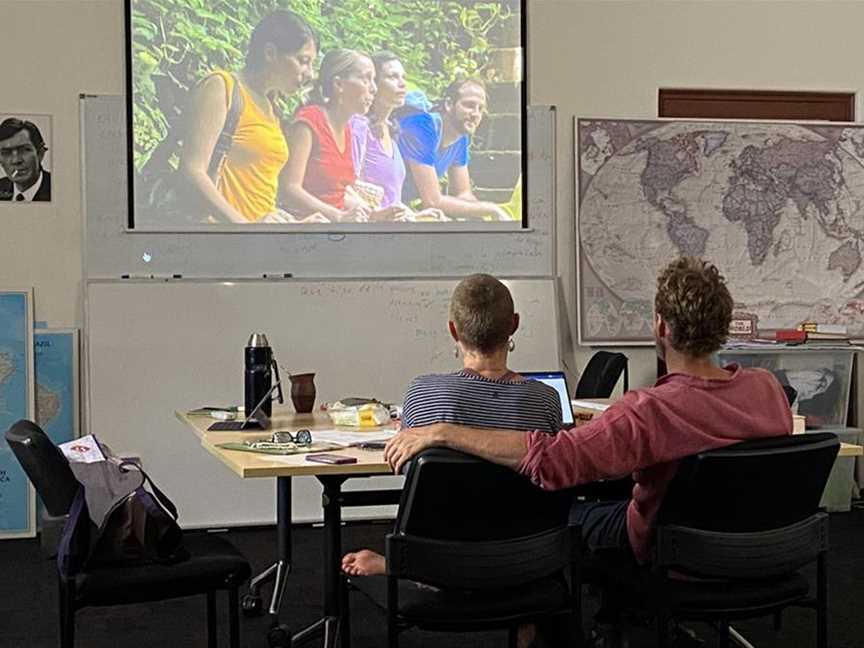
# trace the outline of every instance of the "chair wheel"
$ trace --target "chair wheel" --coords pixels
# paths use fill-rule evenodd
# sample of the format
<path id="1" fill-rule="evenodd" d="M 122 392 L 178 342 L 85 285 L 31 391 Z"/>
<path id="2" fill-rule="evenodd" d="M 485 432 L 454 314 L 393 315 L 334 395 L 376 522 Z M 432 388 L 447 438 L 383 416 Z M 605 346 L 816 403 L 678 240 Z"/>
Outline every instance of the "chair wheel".
<path id="1" fill-rule="evenodd" d="M 292 644 L 292 634 L 283 626 L 279 625 L 270 629 L 267 635 L 268 647 L 271 648 L 291 648 Z"/>
<path id="2" fill-rule="evenodd" d="M 241 597 L 241 609 L 244 615 L 248 617 L 257 616 L 263 612 L 263 602 L 260 596 L 250 594 L 246 594 Z"/>

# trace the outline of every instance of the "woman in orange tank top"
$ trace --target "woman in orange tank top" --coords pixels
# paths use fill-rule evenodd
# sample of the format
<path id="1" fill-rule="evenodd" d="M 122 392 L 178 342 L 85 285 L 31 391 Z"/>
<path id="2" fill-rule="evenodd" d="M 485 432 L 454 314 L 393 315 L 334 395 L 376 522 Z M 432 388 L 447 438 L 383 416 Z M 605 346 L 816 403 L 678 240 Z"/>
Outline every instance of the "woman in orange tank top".
<path id="1" fill-rule="evenodd" d="M 217 222 L 244 223 L 268 222 L 272 223 L 299 222 L 293 216 L 277 208 L 278 177 L 289 156 L 288 147 L 270 100 L 272 93 L 291 95 L 310 82 L 318 45 L 312 29 L 303 18 L 291 11 L 279 10 L 265 16 L 252 32 L 244 68 L 237 73 L 215 72 L 202 81 L 193 94 L 187 111 L 188 129 L 180 161 L 180 171 L 195 190 L 201 211 Z M 208 174 L 208 167 L 215 147 L 228 115 L 234 83 L 238 83 L 243 106 L 231 145 L 216 182 Z M 303 220 L 307 222 L 327 222 L 320 215 L 314 214 Z"/>

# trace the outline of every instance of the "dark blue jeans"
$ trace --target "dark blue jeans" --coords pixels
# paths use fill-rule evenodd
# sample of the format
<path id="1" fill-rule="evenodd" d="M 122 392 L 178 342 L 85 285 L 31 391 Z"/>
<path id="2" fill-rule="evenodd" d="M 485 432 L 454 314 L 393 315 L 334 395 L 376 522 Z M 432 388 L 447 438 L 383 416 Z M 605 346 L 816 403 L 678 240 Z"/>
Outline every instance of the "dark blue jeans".
<path id="1" fill-rule="evenodd" d="M 630 500 L 618 501 L 577 501 L 573 502 L 570 513 L 570 525 L 581 527 L 583 541 L 589 552 L 612 550 L 619 550 L 623 552 L 633 561 L 633 556 L 627 531 L 626 512 Z"/>

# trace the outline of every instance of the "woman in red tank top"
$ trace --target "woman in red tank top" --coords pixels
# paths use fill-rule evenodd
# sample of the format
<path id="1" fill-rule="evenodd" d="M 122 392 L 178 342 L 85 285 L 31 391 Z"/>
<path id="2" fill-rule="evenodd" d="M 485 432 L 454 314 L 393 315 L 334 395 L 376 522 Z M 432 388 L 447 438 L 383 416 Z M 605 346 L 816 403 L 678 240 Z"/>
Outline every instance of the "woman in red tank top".
<path id="1" fill-rule="evenodd" d="M 283 202 L 288 210 L 300 214 L 319 212 L 332 222 L 364 222 L 369 219 L 370 207 L 358 202 L 346 204 L 346 188 L 356 180 L 351 148 L 351 116 L 368 112 L 376 91 L 374 65 L 366 54 L 346 49 L 333 49 L 324 56 L 310 103 L 298 110 L 288 136 L 289 149 L 292 153 L 282 173 L 280 184 Z"/>

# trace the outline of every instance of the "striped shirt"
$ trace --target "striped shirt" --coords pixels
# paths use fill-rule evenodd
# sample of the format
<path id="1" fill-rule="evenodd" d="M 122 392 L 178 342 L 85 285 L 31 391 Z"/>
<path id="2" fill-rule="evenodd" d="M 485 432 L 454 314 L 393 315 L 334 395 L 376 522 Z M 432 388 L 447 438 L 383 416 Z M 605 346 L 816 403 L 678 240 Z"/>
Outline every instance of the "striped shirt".
<path id="1" fill-rule="evenodd" d="M 469 370 L 463 370 L 455 373 L 423 375 L 413 380 L 409 387 L 404 400 L 402 423 L 404 427 L 416 427 L 437 423 L 451 423 L 477 427 L 487 427 L 530 431 L 537 430 L 551 434 L 557 433 L 562 428 L 562 415 L 560 398 L 554 389 L 540 382 L 527 380 L 513 373 L 498 379 L 489 379 Z"/>

